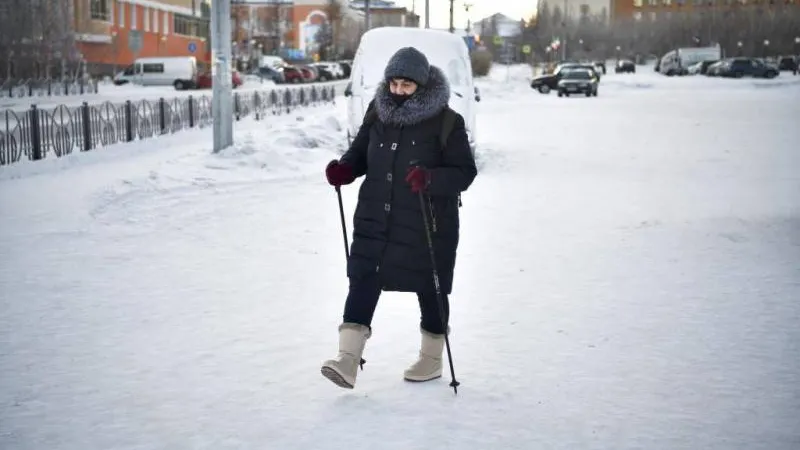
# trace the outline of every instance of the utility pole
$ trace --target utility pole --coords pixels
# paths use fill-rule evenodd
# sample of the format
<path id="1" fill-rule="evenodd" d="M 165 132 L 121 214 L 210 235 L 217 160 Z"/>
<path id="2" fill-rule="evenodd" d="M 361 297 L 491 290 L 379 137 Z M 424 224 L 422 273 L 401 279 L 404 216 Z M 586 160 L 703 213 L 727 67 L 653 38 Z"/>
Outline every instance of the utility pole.
<path id="1" fill-rule="evenodd" d="M 211 65 L 213 78 L 212 82 L 213 144 L 213 151 L 216 153 L 233 144 L 232 79 L 231 66 L 232 62 L 231 55 L 231 28 L 230 24 L 231 6 L 231 0 L 214 0 L 211 5 L 211 27 L 213 48 Z"/>
<path id="2" fill-rule="evenodd" d="M 568 7 L 567 0 L 564 0 L 564 10 L 562 16 L 562 43 L 561 41 L 562 49 L 562 61 L 567 61 L 567 27 L 568 13 L 567 9 Z"/>
<path id="3" fill-rule="evenodd" d="M 454 23 L 454 0 L 449 0 L 449 31 L 451 34 L 455 32 Z"/>
<path id="4" fill-rule="evenodd" d="M 470 3 L 464 3 L 465 15 L 466 13 L 467 19 L 467 24 L 465 30 L 465 31 L 468 36 L 471 30 L 471 22 L 469 14 L 469 9 L 474 5 Z"/>
<path id="5" fill-rule="evenodd" d="M 426 29 L 430 28 L 430 22 L 429 18 L 430 14 L 430 0 L 425 0 L 425 27 Z"/>
<path id="6" fill-rule="evenodd" d="M 369 31 L 371 27 L 371 19 L 370 4 L 370 0 L 365 0 L 365 21 L 366 31 Z"/>

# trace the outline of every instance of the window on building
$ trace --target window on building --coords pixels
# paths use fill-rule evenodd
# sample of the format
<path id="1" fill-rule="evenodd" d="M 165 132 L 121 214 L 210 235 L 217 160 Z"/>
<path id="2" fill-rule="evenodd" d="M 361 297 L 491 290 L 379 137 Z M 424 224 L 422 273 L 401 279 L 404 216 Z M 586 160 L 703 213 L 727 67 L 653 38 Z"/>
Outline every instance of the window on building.
<path id="1" fill-rule="evenodd" d="M 657 13 L 654 11 L 649 13 L 650 20 L 654 22 L 657 20 Z"/>
<path id="2" fill-rule="evenodd" d="M 683 6 L 685 4 L 685 0 L 676 0 L 676 4 L 679 6 Z"/>
<path id="3" fill-rule="evenodd" d="M 648 0 L 648 5 L 653 6 L 657 6 L 659 1 L 660 0 Z"/>
<path id="4" fill-rule="evenodd" d="M 195 37 L 208 38 L 210 33 L 209 27 L 209 23 L 207 20 L 195 17 L 175 14 L 173 20 L 173 32 L 176 34 Z"/>
<path id="5" fill-rule="evenodd" d="M 126 5 L 122 3 L 118 3 L 118 26 L 121 27 L 125 27 L 126 25 L 126 20 L 125 11 Z"/>
<path id="6" fill-rule="evenodd" d="M 633 18 L 637 21 L 641 21 L 642 19 L 642 12 L 638 11 L 635 11 L 633 14 Z"/>
<path id="7" fill-rule="evenodd" d="M 662 4 L 665 6 L 670 6 L 672 4 L 672 0 L 662 0 Z"/>
<path id="8" fill-rule="evenodd" d="M 172 29 L 175 34 L 187 36 L 196 36 L 196 30 L 195 23 L 191 17 L 177 14 L 175 14 L 173 18 L 173 25 Z"/>
<path id="9" fill-rule="evenodd" d="M 96 20 L 110 21 L 111 18 L 109 4 L 109 0 L 90 0 L 90 15 L 91 19 Z"/>
<path id="10" fill-rule="evenodd" d="M 160 15 L 159 11 L 154 9 L 152 12 L 153 15 L 152 20 L 152 31 L 155 33 L 159 33 Z"/>
<path id="11" fill-rule="evenodd" d="M 135 4 L 131 4 L 130 7 L 130 27 L 133 31 L 134 30 L 138 29 L 138 27 L 137 8 Z"/>
<path id="12" fill-rule="evenodd" d="M 163 34 L 167 36 L 170 32 L 169 21 L 169 13 L 165 11 L 163 13 L 163 23 L 162 21 L 163 29 Z"/>
<path id="13" fill-rule="evenodd" d="M 146 33 L 150 31 L 150 18 L 151 12 L 149 8 L 144 6 L 143 11 L 143 29 Z"/>
<path id="14" fill-rule="evenodd" d="M 642 7 L 643 5 L 643 0 L 633 0 L 633 3 L 634 7 Z"/>

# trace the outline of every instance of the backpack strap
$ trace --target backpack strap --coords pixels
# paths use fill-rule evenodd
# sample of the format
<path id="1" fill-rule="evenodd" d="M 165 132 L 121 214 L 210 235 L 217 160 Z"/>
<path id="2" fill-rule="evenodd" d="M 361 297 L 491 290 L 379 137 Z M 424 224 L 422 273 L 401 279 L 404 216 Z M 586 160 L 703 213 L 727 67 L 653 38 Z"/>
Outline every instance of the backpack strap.
<path id="1" fill-rule="evenodd" d="M 446 106 L 442 113 L 442 128 L 440 134 L 440 144 L 443 151 L 446 149 L 448 139 L 456 122 L 457 116 L 456 112 L 452 110 L 449 106 Z"/>
<path id="2" fill-rule="evenodd" d="M 440 133 L 440 142 L 441 150 L 445 151 L 447 146 L 447 142 L 455 124 L 457 117 L 457 113 L 448 106 L 446 106 L 442 113 L 442 127 Z M 460 192 L 458 195 L 458 206 L 462 208 L 463 204 Z"/>

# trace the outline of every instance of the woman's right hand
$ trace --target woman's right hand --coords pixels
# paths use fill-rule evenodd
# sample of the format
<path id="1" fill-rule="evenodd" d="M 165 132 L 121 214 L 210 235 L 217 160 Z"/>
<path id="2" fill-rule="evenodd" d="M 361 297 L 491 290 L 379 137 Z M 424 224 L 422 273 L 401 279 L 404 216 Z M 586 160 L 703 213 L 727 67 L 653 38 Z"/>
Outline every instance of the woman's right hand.
<path id="1" fill-rule="evenodd" d="M 330 185 L 338 187 L 338 186 L 345 185 L 352 183 L 355 179 L 352 166 L 346 163 L 341 163 L 337 160 L 331 160 L 326 167 L 325 172 L 327 180 Z"/>

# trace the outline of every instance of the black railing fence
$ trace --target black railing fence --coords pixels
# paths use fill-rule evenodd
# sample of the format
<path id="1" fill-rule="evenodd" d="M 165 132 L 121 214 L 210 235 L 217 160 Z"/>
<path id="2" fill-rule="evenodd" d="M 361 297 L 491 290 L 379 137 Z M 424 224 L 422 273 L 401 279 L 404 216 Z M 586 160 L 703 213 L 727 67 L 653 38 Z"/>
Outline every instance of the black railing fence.
<path id="1" fill-rule="evenodd" d="M 206 127 L 212 123 L 211 97 L 203 95 L 167 99 L 130 101 L 92 105 L 86 102 L 78 106 L 60 106 L 43 110 L 32 105 L 28 111 L 0 111 L 0 165 L 8 165 L 19 161 L 24 157 L 30 160 L 39 160 L 52 156 L 61 157 L 77 151 L 87 151 L 120 143 L 146 139 L 175 133 L 185 129 Z M 290 112 L 296 108 L 335 102 L 335 86 L 314 86 L 238 93 L 233 94 L 233 112 L 235 121 L 252 115 L 258 121 L 270 115 L 277 115 Z"/>
<path id="2" fill-rule="evenodd" d="M 55 79 L 43 78 L 41 79 L 12 79 L 6 80 L 0 79 L 0 98 L 22 98 L 29 99 L 33 97 L 72 96 L 78 96 L 86 94 L 94 94 L 98 93 L 98 84 L 96 80 L 73 79 Z"/>

